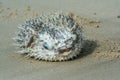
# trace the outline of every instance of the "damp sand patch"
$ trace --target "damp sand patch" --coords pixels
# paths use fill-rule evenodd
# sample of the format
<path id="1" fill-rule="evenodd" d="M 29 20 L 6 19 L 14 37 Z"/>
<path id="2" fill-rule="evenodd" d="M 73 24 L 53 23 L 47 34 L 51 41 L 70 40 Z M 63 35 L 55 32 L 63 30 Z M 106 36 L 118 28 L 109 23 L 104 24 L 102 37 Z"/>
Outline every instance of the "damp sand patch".
<path id="1" fill-rule="evenodd" d="M 95 57 L 100 58 L 119 58 L 120 60 L 120 42 L 117 42 L 109 40 L 102 40 L 100 41 L 95 41 L 97 42 L 97 46 L 93 54 L 91 54 Z"/>

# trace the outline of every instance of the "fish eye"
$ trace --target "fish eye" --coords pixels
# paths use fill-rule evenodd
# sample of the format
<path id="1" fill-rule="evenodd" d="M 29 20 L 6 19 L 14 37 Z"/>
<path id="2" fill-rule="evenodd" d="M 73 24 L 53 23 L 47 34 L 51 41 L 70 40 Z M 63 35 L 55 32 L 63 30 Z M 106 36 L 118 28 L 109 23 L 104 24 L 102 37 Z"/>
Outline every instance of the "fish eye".
<path id="1" fill-rule="evenodd" d="M 49 49 L 47 42 L 45 42 L 44 41 L 43 46 L 45 49 Z"/>

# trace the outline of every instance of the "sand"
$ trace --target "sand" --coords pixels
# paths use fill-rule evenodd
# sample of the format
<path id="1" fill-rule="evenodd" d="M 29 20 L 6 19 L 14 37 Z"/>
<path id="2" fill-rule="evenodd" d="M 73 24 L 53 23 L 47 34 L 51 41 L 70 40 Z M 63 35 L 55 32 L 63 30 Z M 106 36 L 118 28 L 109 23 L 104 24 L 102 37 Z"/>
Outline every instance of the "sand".
<path id="1" fill-rule="evenodd" d="M 67 0 L 52 0 L 54 1 L 44 0 L 0 0 L 0 80 L 74 80 L 119 80 L 120 72 L 120 16 L 120 0 Z M 77 15 L 76 19 L 83 28 L 85 41 L 83 51 L 82 50 L 83 55 L 81 55 L 76 59 L 71 61 L 61 62 L 48 62 L 35 60 L 30 58 L 26 58 L 23 56 L 15 53 L 15 48 L 12 44 L 14 41 L 11 39 L 13 38 L 15 34 L 14 34 L 17 30 L 17 26 L 23 23 L 24 23 L 25 19 L 34 18 L 38 16 L 43 13 L 50 12 L 54 12 L 58 10 L 61 10 L 67 12 L 71 12 L 75 14 L 73 15 Z"/>

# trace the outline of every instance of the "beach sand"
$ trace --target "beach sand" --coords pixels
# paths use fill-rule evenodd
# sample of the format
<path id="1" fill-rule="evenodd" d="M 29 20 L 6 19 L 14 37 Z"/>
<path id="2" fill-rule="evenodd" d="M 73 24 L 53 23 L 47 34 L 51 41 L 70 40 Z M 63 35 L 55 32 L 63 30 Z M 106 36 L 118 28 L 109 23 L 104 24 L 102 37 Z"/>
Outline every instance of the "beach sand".
<path id="1" fill-rule="evenodd" d="M 120 0 L 67 0 L 51 0 L 53 1 L 47 0 L 0 0 L 0 80 L 119 80 L 120 72 L 120 4 Z M 71 12 L 75 14 L 73 15 L 77 15 L 76 19 L 80 24 L 83 28 L 84 34 L 84 41 L 85 39 L 84 47 L 82 52 L 83 54 L 78 57 L 78 58 L 71 61 L 61 62 L 50 62 L 40 61 L 29 58 L 25 58 L 25 56 L 18 54 L 15 53 L 15 48 L 12 44 L 15 42 L 11 39 L 15 36 L 15 32 L 17 31 L 17 26 L 24 23 L 25 19 L 35 18 L 36 17 L 44 13 L 49 12 L 54 12 L 59 10 L 60 11 L 67 12 Z"/>

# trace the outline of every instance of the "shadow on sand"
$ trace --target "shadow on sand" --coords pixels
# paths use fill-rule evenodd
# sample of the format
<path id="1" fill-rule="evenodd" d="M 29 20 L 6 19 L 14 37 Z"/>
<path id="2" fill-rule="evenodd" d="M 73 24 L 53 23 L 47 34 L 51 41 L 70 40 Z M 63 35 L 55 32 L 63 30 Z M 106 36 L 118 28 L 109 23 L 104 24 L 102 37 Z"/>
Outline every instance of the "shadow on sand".
<path id="1" fill-rule="evenodd" d="M 85 40 L 83 46 L 83 48 L 80 55 L 77 57 L 77 59 L 85 57 L 88 55 L 92 54 L 95 49 L 96 49 L 97 45 L 96 41 Z"/>

